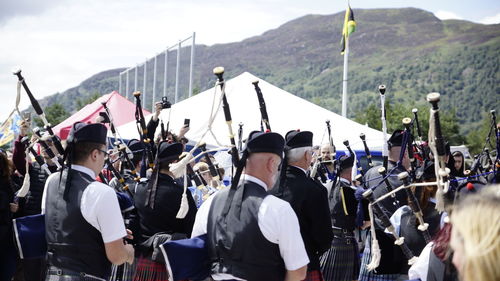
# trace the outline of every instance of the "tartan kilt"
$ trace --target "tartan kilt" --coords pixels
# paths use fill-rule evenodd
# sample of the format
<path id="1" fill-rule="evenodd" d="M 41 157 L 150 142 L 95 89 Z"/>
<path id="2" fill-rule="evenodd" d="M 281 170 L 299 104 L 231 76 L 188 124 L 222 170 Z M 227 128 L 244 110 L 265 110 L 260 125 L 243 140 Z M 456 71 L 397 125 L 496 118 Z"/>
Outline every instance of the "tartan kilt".
<path id="1" fill-rule="evenodd" d="M 340 235 L 334 230 L 334 237 L 332 241 L 331 248 L 324 253 L 320 258 L 320 267 L 325 281 L 347 281 L 355 280 L 358 278 L 360 263 L 357 242 L 352 232 L 348 233 L 353 237 L 344 237 Z"/>
<path id="2" fill-rule="evenodd" d="M 124 281 L 132 281 L 135 273 L 137 263 L 137 259 L 135 259 L 133 264 L 131 264 L 125 263 L 119 266 L 115 265 L 112 265 L 111 276 L 109 280 L 112 281 L 119 281 L 117 280 Z"/>
<path id="3" fill-rule="evenodd" d="M 377 274 L 373 271 L 369 272 L 366 267 L 370 262 L 371 260 L 371 235 L 370 233 L 367 237 L 364 250 L 363 253 L 363 259 L 362 257 L 361 267 L 358 280 L 361 281 L 395 281 L 401 276 L 398 274 Z"/>
<path id="4" fill-rule="evenodd" d="M 155 262 L 150 259 L 142 256 L 136 259 L 137 263 L 135 275 L 133 279 L 135 281 L 168 281 L 168 273 L 164 264 L 159 263 Z"/>
<path id="5" fill-rule="evenodd" d="M 324 281 L 324 280 L 320 271 L 318 270 L 314 270 L 307 272 L 306 278 L 302 281 Z"/>

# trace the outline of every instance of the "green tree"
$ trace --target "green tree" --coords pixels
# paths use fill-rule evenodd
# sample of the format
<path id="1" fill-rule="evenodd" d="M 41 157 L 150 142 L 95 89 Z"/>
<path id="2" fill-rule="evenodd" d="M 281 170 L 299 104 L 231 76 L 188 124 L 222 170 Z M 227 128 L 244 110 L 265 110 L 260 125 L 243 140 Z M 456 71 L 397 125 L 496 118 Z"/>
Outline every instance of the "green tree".
<path id="1" fill-rule="evenodd" d="M 55 103 L 45 108 L 44 112 L 47 120 L 52 126 L 55 126 L 69 117 L 70 115 L 61 104 L 57 103 Z M 36 126 L 42 127 L 44 124 L 41 118 L 37 117 L 36 116 L 33 120 Z"/>
<path id="2" fill-rule="evenodd" d="M 463 145 L 466 141 L 464 136 L 460 134 L 460 127 L 454 110 L 448 111 L 440 111 L 440 120 L 443 136 L 452 145 Z M 388 134 L 390 134 L 397 129 L 404 129 L 402 122 L 403 118 L 408 117 L 413 119 L 412 107 L 408 104 L 398 104 L 396 107 L 386 102 L 386 121 Z M 358 111 L 356 115 L 355 121 L 362 124 L 368 124 L 369 127 L 379 130 L 382 128 L 381 115 L 381 109 L 374 104 L 372 104 L 362 111 Z M 422 139 L 427 140 L 429 124 L 429 107 L 424 105 L 413 107 L 418 109 L 418 113 L 419 123 L 422 130 Z M 414 134 L 417 136 L 416 125 L 414 129 Z"/>
<path id="3" fill-rule="evenodd" d="M 493 130 L 490 137 L 490 142 L 492 146 L 485 143 L 491 128 L 491 120 L 487 114 L 483 114 L 482 122 L 478 125 L 476 129 L 471 131 L 467 136 L 467 142 L 470 153 L 473 155 L 480 153 L 485 145 L 492 151 L 496 150 L 495 145 L 495 134 Z"/>
<path id="4" fill-rule="evenodd" d="M 76 103 L 76 107 L 77 111 L 81 109 L 85 106 L 93 102 L 102 96 L 98 93 L 96 92 L 91 95 L 87 97 L 83 98 L 77 99 Z"/>

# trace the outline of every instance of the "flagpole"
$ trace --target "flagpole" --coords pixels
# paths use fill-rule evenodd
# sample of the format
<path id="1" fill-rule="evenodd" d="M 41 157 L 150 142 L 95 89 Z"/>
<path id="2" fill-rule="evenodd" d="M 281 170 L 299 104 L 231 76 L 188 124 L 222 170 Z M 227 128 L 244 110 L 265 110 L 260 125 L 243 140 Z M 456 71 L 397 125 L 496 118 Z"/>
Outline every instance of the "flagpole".
<path id="1" fill-rule="evenodd" d="M 349 36 L 345 36 L 345 40 L 344 61 L 343 81 L 342 102 L 342 115 L 343 117 L 347 117 L 347 98 L 348 100 L 347 93 L 348 72 L 348 64 L 349 44 Z"/>

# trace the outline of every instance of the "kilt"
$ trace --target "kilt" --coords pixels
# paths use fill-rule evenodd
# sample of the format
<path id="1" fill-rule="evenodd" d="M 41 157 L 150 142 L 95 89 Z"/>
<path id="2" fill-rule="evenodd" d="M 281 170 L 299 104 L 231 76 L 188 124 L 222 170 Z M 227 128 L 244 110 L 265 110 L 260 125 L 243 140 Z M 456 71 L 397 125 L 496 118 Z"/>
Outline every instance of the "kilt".
<path id="1" fill-rule="evenodd" d="M 348 281 L 355 280 L 358 278 L 360 263 L 358 252 L 358 247 L 357 242 L 352 231 L 344 231 L 337 229 L 333 229 L 334 237 L 332 241 L 331 248 L 324 253 L 320 258 L 320 267 L 325 281 Z"/>
<path id="2" fill-rule="evenodd" d="M 324 281 L 324 280 L 320 271 L 318 270 L 314 270 L 307 272 L 306 278 L 302 281 Z"/>
<path id="3" fill-rule="evenodd" d="M 362 257 L 361 267 L 358 280 L 361 281 L 394 281 L 399 279 L 397 278 L 401 278 L 399 274 L 377 274 L 376 275 L 374 271 L 369 272 L 366 267 L 370 262 L 371 260 L 371 235 L 368 235 L 363 253 L 363 259 Z"/>
<path id="4" fill-rule="evenodd" d="M 124 264 L 119 266 L 115 265 L 112 265 L 112 267 L 110 281 L 132 281 L 133 279 L 136 268 L 136 259 L 132 265 L 125 263 Z"/>
<path id="5" fill-rule="evenodd" d="M 137 258 L 136 263 L 137 264 L 134 278 L 132 279 L 135 281 L 168 281 L 168 273 L 164 264 L 159 263 L 155 262 L 150 259 L 146 257 L 140 256 L 142 257 Z"/>

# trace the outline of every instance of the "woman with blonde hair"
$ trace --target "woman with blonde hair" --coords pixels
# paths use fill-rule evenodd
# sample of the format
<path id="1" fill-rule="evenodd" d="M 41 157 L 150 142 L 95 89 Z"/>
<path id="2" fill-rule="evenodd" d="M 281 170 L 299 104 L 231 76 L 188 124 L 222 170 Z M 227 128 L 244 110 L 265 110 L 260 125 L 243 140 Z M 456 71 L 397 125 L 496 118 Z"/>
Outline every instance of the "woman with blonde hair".
<path id="1" fill-rule="evenodd" d="M 500 268 L 499 264 L 500 256 L 500 185 L 495 185 L 484 189 L 476 195 L 469 196 L 462 201 L 452 214 L 451 218 L 451 222 L 453 226 L 450 245 L 454 251 L 453 262 L 460 274 L 461 280 L 468 281 L 483 281 L 500 280 Z"/>

